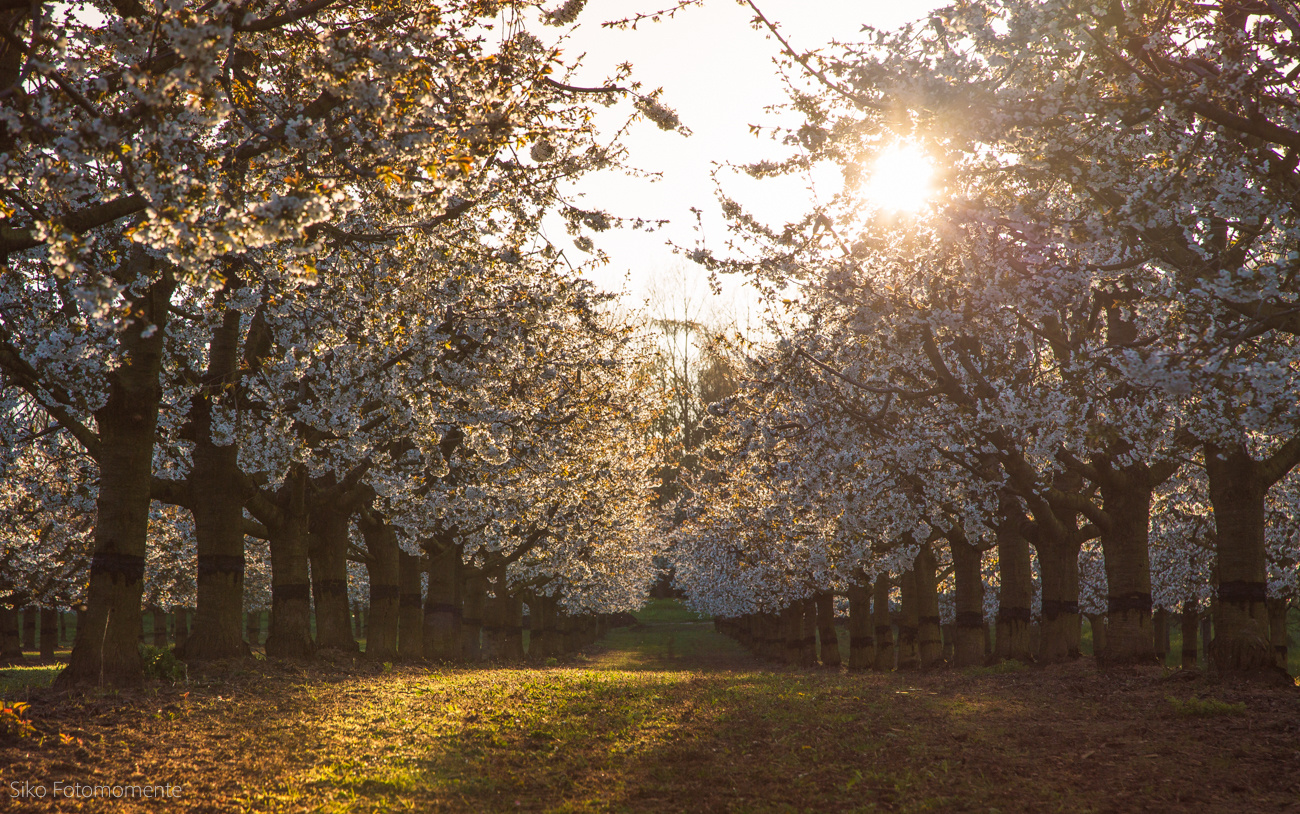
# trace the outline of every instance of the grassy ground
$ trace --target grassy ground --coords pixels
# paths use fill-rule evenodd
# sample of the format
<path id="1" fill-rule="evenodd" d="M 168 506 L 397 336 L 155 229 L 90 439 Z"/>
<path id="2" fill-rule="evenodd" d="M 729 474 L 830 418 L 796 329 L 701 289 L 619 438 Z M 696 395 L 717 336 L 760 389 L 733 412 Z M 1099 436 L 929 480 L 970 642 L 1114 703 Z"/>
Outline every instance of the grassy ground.
<path id="1" fill-rule="evenodd" d="M 479 670 L 370 666 L 350 659 L 304 665 L 252 662 L 229 666 L 218 676 L 192 675 L 189 685 L 72 696 L 35 693 L 29 716 L 47 739 L 0 740 L 0 811 L 310 811 L 759 812 L 920 811 L 999 812 L 1294 811 L 1300 792 L 1300 691 L 1219 685 L 1202 678 L 1168 679 L 1157 669 L 1101 676 L 1087 661 L 1039 670 L 887 675 L 776 668 L 759 664 L 676 603 L 655 603 L 641 615 L 638 627 L 617 630 L 581 659 L 554 668 Z M 184 786 L 180 797 L 162 803 L 96 799 L 77 801 L 13 797 L 14 783 L 52 788 L 55 780 L 105 784 L 170 783 Z"/>

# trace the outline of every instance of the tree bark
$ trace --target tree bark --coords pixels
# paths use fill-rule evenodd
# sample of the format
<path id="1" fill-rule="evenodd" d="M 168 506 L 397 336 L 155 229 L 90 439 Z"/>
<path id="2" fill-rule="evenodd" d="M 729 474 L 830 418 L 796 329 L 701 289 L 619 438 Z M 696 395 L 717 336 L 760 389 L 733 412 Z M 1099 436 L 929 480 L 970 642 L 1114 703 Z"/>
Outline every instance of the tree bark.
<path id="1" fill-rule="evenodd" d="M 1187 600 L 1183 602 L 1180 618 L 1180 624 L 1182 637 L 1181 654 L 1181 668 L 1185 670 L 1196 670 L 1198 665 L 1198 652 L 1197 641 L 1199 622 L 1199 614 L 1196 602 L 1192 600 Z"/>
<path id="2" fill-rule="evenodd" d="M 914 562 L 912 567 L 902 573 L 899 581 L 901 605 L 901 611 L 898 622 L 898 640 L 897 669 L 902 670 L 918 669 L 921 665 L 918 642 L 920 610 L 918 581 Z"/>
<path id="3" fill-rule="evenodd" d="M 461 654 L 460 617 L 460 586 L 461 552 L 457 545 L 444 541 L 439 547 L 430 548 L 430 566 L 428 588 L 425 607 L 424 642 L 424 658 L 446 663 L 459 661 Z"/>
<path id="4" fill-rule="evenodd" d="M 487 600 L 488 580 L 484 577 L 476 575 L 468 578 L 464 581 L 461 624 L 462 656 L 468 663 L 476 663 L 484 660 L 483 637 Z"/>
<path id="5" fill-rule="evenodd" d="M 307 495 L 307 474 L 304 464 L 294 464 L 275 496 L 274 514 L 264 514 L 258 518 L 267 526 L 272 568 L 272 604 L 268 634 L 265 646 L 267 656 L 273 658 L 309 658 L 316 652 L 311 633 L 309 557 L 308 553 L 309 517 Z"/>
<path id="6" fill-rule="evenodd" d="M 982 551 L 960 538 L 950 543 L 954 566 L 955 594 L 954 667 L 970 667 L 982 664 L 985 657 L 984 626 L 984 585 L 981 567 Z"/>
<path id="7" fill-rule="evenodd" d="M 995 656 L 1001 660 L 1014 660 L 1026 663 L 1032 661 L 1029 630 L 1031 622 L 1031 606 L 1033 591 L 1031 560 L 1028 542 L 1018 527 L 1023 521 L 1023 514 L 1019 508 L 1004 500 L 1001 520 L 996 529 L 999 575 L 999 605 L 996 619 Z"/>
<path id="8" fill-rule="evenodd" d="M 0 605 L 0 665 L 20 663 L 24 660 L 20 636 L 18 612 L 16 608 Z"/>
<path id="9" fill-rule="evenodd" d="M 143 578 L 151 497 L 154 442 L 161 395 L 160 378 L 170 299 L 177 284 L 167 269 L 130 307 L 131 318 L 120 336 L 122 353 L 120 366 L 111 374 L 108 400 L 95 414 L 100 444 L 100 476 L 85 624 L 79 627 L 68 665 L 55 682 L 58 688 L 92 685 L 128 686 L 142 684 L 143 674 L 137 639 L 141 625 Z M 140 248 L 131 248 L 129 284 L 152 272 L 153 260 Z"/>
<path id="10" fill-rule="evenodd" d="M 45 608 L 40 611 L 40 656 L 42 660 L 51 661 L 55 658 L 58 636 L 58 611 L 52 608 Z"/>
<path id="11" fill-rule="evenodd" d="M 1040 527 L 1040 531 L 1036 547 L 1039 559 L 1042 590 L 1042 621 L 1037 660 L 1043 663 L 1056 663 L 1079 657 L 1080 651 L 1079 576 L 1078 560 L 1080 543 L 1058 539 Z"/>
<path id="12" fill-rule="evenodd" d="M 942 661 L 943 650 L 936 578 L 937 562 L 929 543 L 922 545 L 916 559 L 914 568 L 917 592 L 918 618 L 917 649 L 921 668 L 931 668 L 940 665 Z"/>
<path id="13" fill-rule="evenodd" d="M 392 661 L 398 654 L 399 615 L 400 611 L 399 556 L 400 549 L 395 529 L 377 512 L 362 511 L 359 524 L 369 557 L 366 562 L 368 572 L 370 606 L 369 623 L 366 633 L 366 659 L 378 661 Z"/>
<path id="14" fill-rule="evenodd" d="M 22 646 L 24 651 L 33 652 L 37 650 L 37 632 L 38 626 L 37 621 L 39 613 L 38 608 L 31 604 L 22 610 Z"/>
<path id="15" fill-rule="evenodd" d="M 415 660 L 422 657 L 424 633 L 423 629 L 424 619 L 422 604 L 422 558 L 399 549 L 399 601 L 398 656 L 404 660 Z"/>
<path id="16" fill-rule="evenodd" d="M 509 663 L 517 663 L 524 660 L 523 632 L 523 598 L 517 593 L 507 593 L 504 598 L 502 604 L 501 652 L 500 657 L 502 661 Z M 506 582 L 503 576 L 500 590 L 506 591 Z"/>
<path id="17" fill-rule="evenodd" d="M 1104 511 L 1109 519 L 1101 534 L 1108 588 L 1108 605 L 1105 648 L 1099 651 L 1101 663 L 1108 665 L 1137 664 L 1155 664 L 1148 535 L 1152 487 L 1145 464 L 1134 464 L 1118 470 L 1108 470 L 1100 483 Z"/>
<path id="18" fill-rule="evenodd" d="M 187 660 L 209 660 L 247 657 L 251 651 L 244 639 L 243 620 L 244 543 L 242 474 L 238 462 L 238 447 L 233 443 L 219 447 L 212 439 L 214 402 L 235 397 L 230 394 L 237 379 L 241 312 L 229 308 L 211 337 L 207 372 L 191 399 L 184 435 L 193 441 L 188 485 L 197 552 L 197 610 L 193 635 L 177 651 L 178 656 Z M 235 281 L 233 290 L 241 286 Z"/>
<path id="19" fill-rule="evenodd" d="M 1165 608 L 1156 608 L 1153 613 L 1153 629 L 1156 659 L 1161 666 L 1167 665 L 1169 646 L 1169 614 Z"/>
<path id="20" fill-rule="evenodd" d="M 855 583 L 848 588 L 849 610 L 849 638 L 850 650 L 848 666 L 850 670 L 866 670 L 873 666 L 875 655 L 875 639 L 872 625 L 869 588 Z"/>
<path id="21" fill-rule="evenodd" d="M 1209 652 L 1214 666 L 1219 672 L 1245 674 L 1275 671 L 1276 664 L 1270 639 L 1266 591 L 1267 565 L 1265 538 L 1265 498 L 1271 483 L 1264 476 L 1263 467 L 1251 457 L 1244 444 L 1226 448 L 1208 444 L 1203 449 L 1216 530 L 1216 549 L 1217 603 L 1214 609 L 1214 640 Z"/>
<path id="22" fill-rule="evenodd" d="M 347 556 L 350 520 L 353 509 L 349 501 L 316 500 L 311 515 L 308 553 L 310 559 L 312 592 L 315 603 L 316 627 L 316 644 L 318 649 L 335 649 L 347 653 L 359 653 L 359 646 L 352 632 L 352 623 L 348 592 Z M 323 482 L 317 485 L 322 492 L 332 493 L 337 485 L 333 476 L 328 474 Z"/>
<path id="23" fill-rule="evenodd" d="M 834 606 L 834 595 L 830 592 L 824 591 L 818 593 L 815 598 L 816 608 L 817 629 L 821 652 L 820 657 L 821 664 L 826 667 L 838 668 L 841 663 L 841 658 L 835 625 Z"/>
<path id="24" fill-rule="evenodd" d="M 872 616 L 874 625 L 876 649 L 875 660 L 875 669 L 884 672 L 892 671 L 895 667 L 896 659 L 894 640 L 889 604 L 889 598 L 891 586 L 889 575 L 883 571 L 876 578 L 873 589 L 873 605 Z"/>
<path id="25" fill-rule="evenodd" d="M 1288 604 L 1286 598 L 1277 597 L 1268 599 L 1267 603 L 1269 614 L 1271 638 L 1276 666 L 1284 671 L 1288 670 L 1288 633 L 1286 624 L 1287 620 Z"/>

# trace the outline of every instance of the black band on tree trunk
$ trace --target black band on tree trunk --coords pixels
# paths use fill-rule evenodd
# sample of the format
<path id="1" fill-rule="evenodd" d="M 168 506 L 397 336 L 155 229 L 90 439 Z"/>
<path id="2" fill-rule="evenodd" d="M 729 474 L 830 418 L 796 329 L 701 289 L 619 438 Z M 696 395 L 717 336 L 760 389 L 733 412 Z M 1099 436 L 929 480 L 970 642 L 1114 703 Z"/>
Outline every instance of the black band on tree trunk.
<path id="1" fill-rule="evenodd" d="M 1218 584 L 1218 597 L 1220 601 L 1236 604 L 1262 603 L 1266 601 L 1266 584 L 1262 582 L 1240 581 L 1226 581 Z"/>
<path id="2" fill-rule="evenodd" d="M 105 552 L 93 554 L 90 566 L 90 574 L 92 578 L 96 576 L 108 576 L 115 582 L 119 579 L 128 584 L 144 580 L 145 559 L 143 556 Z"/>
<path id="3" fill-rule="evenodd" d="M 1025 607 L 1007 607 L 1005 608 L 999 608 L 996 619 L 997 623 L 1010 622 L 1019 622 L 1027 624 L 1031 622 L 1032 617 L 1030 609 Z"/>
<path id="4" fill-rule="evenodd" d="M 1122 613 L 1134 611 L 1142 613 L 1150 613 L 1152 606 L 1152 598 L 1150 593 L 1133 592 L 1125 594 L 1108 596 L 1108 613 Z"/>

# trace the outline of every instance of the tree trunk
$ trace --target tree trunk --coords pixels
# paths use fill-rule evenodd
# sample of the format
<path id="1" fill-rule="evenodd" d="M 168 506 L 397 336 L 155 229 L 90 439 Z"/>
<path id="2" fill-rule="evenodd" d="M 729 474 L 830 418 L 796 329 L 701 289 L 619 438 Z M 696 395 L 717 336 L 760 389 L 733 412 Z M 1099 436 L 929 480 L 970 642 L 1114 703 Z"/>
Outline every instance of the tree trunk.
<path id="1" fill-rule="evenodd" d="M 362 512 L 359 524 L 369 556 L 366 564 L 369 580 L 370 615 L 366 639 L 366 658 L 377 661 L 390 661 L 397 657 L 400 607 L 399 556 L 400 549 L 395 529 L 384 521 L 383 517 L 374 512 Z"/>
<path id="2" fill-rule="evenodd" d="M 1166 609 L 1159 608 L 1153 611 L 1153 626 L 1156 660 L 1162 667 L 1167 664 L 1170 638 L 1169 633 L 1169 615 Z"/>
<path id="3" fill-rule="evenodd" d="M 265 649 L 269 658 L 310 658 L 316 650 L 311 635 L 311 592 L 308 549 L 309 523 L 307 499 L 307 475 L 304 465 L 294 464 L 276 495 L 277 518 L 262 518 L 268 530 L 272 570 L 272 605 Z"/>
<path id="4" fill-rule="evenodd" d="M 816 600 L 816 612 L 818 636 L 821 650 L 820 657 L 821 664 L 827 667 L 838 668 L 841 663 L 841 658 L 835 625 L 834 606 L 834 594 L 825 591 L 817 593 Z"/>
<path id="5" fill-rule="evenodd" d="M 251 647 L 261 646 L 261 612 L 254 610 L 246 613 L 245 624 L 245 628 L 246 640 Z"/>
<path id="6" fill-rule="evenodd" d="M 22 617 L 22 647 L 24 651 L 33 652 L 37 651 L 37 632 L 38 626 L 37 622 L 39 611 L 35 605 L 23 608 Z"/>
<path id="7" fill-rule="evenodd" d="M 1241 674 L 1274 672 L 1276 664 L 1270 637 L 1266 598 L 1267 564 L 1265 537 L 1265 497 L 1270 485 L 1264 479 L 1262 466 L 1251 457 L 1244 444 L 1225 449 L 1207 444 L 1204 449 L 1205 468 L 1208 478 L 1210 498 L 1214 508 L 1216 549 L 1217 603 L 1214 610 L 1214 640 L 1209 652 L 1215 668 L 1220 672 Z"/>
<path id="8" fill-rule="evenodd" d="M 218 446 L 212 439 L 213 402 L 232 397 L 226 392 L 238 377 L 238 355 L 241 313 L 230 308 L 211 337 L 208 369 L 197 392 L 192 396 L 184 435 L 193 441 L 192 464 L 188 482 L 197 554 L 197 610 L 194 633 L 176 653 L 185 660 L 209 660 L 246 657 L 251 653 L 243 635 L 243 604 L 244 556 L 243 507 L 245 502 L 236 444 Z"/>
<path id="9" fill-rule="evenodd" d="M 1198 649 L 1197 644 L 1199 613 L 1196 602 L 1192 600 L 1187 600 L 1183 603 L 1180 618 L 1180 624 L 1182 636 L 1181 668 L 1185 670 L 1196 670 L 1198 665 Z"/>
<path id="10" fill-rule="evenodd" d="M 18 612 L 16 608 L 0 605 L 0 665 L 19 663 L 23 661 L 24 657 L 21 645 Z"/>
<path id="11" fill-rule="evenodd" d="M 1101 534 L 1108 588 L 1108 607 L 1106 629 L 1106 646 L 1098 651 L 1101 663 L 1108 665 L 1133 664 L 1155 664 L 1155 658 L 1148 540 L 1151 491 L 1146 465 L 1135 464 L 1118 471 L 1109 471 L 1100 484 L 1104 510 L 1110 519 Z"/>
<path id="12" fill-rule="evenodd" d="M 849 638 L 850 650 L 848 666 L 850 670 L 866 670 L 873 666 L 875 655 L 875 640 L 872 624 L 870 602 L 870 592 L 868 588 L 857 583 L 848 588 L 849 610 Z"/>
<path id="13" fill-rule="evenodd" d="M 503 611 L 501 638 L 501 659 L 508 663 L 517 663 L 523 661 L 524 657 L 523 634 L 523 603 L 522 598 L 518 593 L 507 594 L 503 602 Z M 503 576 L 502 581 L 502 590 L 505 590 L 505 580 Z"/>
<path id="14" fill-rule="evenodd" d="M 348 590 L 347 556 L 351 507 L 345 504 L 314 506 L 311 516 L 308 554 L 310 559 L 312 592 L 315 603 L 316 625 L 316 643 L 318 649 L 335 649 L 347 653 L 357 653 L 360 647 L 353 635 Z M 332 476 L 328 476 L 318 487 L 331 492 L 336 484 Z"/>
<path id="15" fill-rule="evenodd" d="M 460 629 L 460 583 L 461 551 L 457 545 L 444 542 L 439 550 L 430 550 L 430 567 L 427 598 L 425 606 L 424 645 L 425 658 L 445 663 L 455 662 L 460 659 L 461 644 Z"/>
<path id="16" fill-rule="evenodd" d="M 875 657 L 875 669 L 884 672 L 893 671 L 895 664 L 895 646 L 889 606 L 890 580 L 888 573 L 882 572 L 877 576 L 873 590 L 873 606 L 872 615 L 874 626 L 876 650 Z"/>
<path id="17" fill-rule="evenodd" d="M 533 662 L 540 663 L 558 655 L 555 640 L 555 629 L 557 601 L 554 597 L 536 596 L 531 604 L 532 628 L 528 656 Z"/>
<path id="18" fill-rule="evenodd" d="M 486 578 L 481 576 L 472 576 L 465 580 L 461 622 L 462 656 L 468 663 L 477 663 L 484 659 L 483 643 L 484 625 L 486 609 L 488 582 Z"/>
<path id="19" fill-rule="evenodd" d="M 942 663 L 943 648 L 936 579 L 937 563 L 933 552 L 928 543 L 922 545 L 915 562 L 915 567 L 918 607 L 918 623 L 917 646 L 921 668 L 936 667 Z"/>
<path id="20" fill-rule="evenodd" d="M 1099 661 L 1103 659 L 1102 655 L 1105 651 L 1108 643 L 1107 630 L 1107 621 L 1104 614 L 1091 614 L 1086 614 L 1089 621 L 1092 634 L 1093 656 Z"/>
<path id="21" fill-rule="evenodd" d="M 800 665 L 803 633 L 802 619 L 803 613 L 803 605 L 801 600 L 794 600 L 781 610 L 781 621 L 782 637 L 784 642 L 781 659 L 784 663 L 794 666 Z"/>
<path id="22" fill-rule="evenodd" d="M 51 608 L 45 608 L 40 611 L 40 656 L 42 660 L 51 661 L 55 658 L 58 636 L 58 611 Z"/>
<path id="23" fill-rule="evenodd" d="M 422 657 L 424 633 L 423 629 L 424 619 L 422 603 L 421 557 L 409 554 L 399 549 L 399 571 L 398 575 L 400 596 L 399 603 L 398 656 L 404 660 L 415 660 Z"/>
<path id="24" fill-rule="evenodd" d="M 982 551 L 961 539 L 950 544 L 954 567 L 955 593 L 954 666 L 961 668 L 977 666 L 983 663 L 985 656 L 984 627 L 984 587 L 981 567 Z"/>
<path id="25" fill-rule="evenodd" d="M 1284 671 L 1288 670 L 1288 632 L 1286 627 L 1288 607 L 1288 603 L 1285 598 L 1278 597 L 1269 599 L 1267 603 L 1269 614 L 1271 638 L 1276 666 Z"/>
<path id="26" fill-rule="evenodd" d="M 1002 660 L 1014 660 L 1026 663 L 1032 661 L 1029 633 L 1033 590 L 1031 561 L 1028 542 L 1017 527 L 1022 515 L 1018 508 L 1004 507 L 1002 521 L 996 529 L 999 575 L 999 605 L 996 619 L 995 656 Z"/>
<path id="27" fill-rule="evenodd" d="M 818 667 L 816 643 L 817 629 L 817 612 L 816 601 L 814 597 L 809 597 L 801 602 L 801 632 L 799 658 L 799 666 L 804 667 Z"/>
<path id="28" fill-rule="evenodd" d="M 176 285 L 169 270 L 130 305 L 131 317 L 120 337 L 121 363 L 110 375 L 108 400 L 95 414 L 100 443 L 99 485 L 85 624 L 80 625 L 67 668 L 58 677 L 55 687 L 66 688 L 81 685 L 138 685 L 144 680 L 137 639 L 141 625 L 143 579 L 151 498 L 154 441 L 161 394 L 159 379 L 170 299 Z M 150 273 L 153 262 L 142 248 L 131 248 L 127 266 L 136 266 L 127 283 Z"/>
<path id="29" fill-rule="evenodd" d="M 483 628 L 483 652 L 485 660 L 491 662 L 499 662 L 505 658 L 504 634 L 507 615 L 507 597 L 503 586 L 504 578 L 499 577 L 488 581 L 489 591 L 484 605 Z"/>
<path id="30" fill-rule="evenodd" d="M 1042 588 L 1042 620 L 1040 640 L 1037 652 L 1038 660 L 1043 663 L 1056 663 L 1079 657 L 1080 652 L 1079 575 L 1078 559 L 1079 544 L 1051 538 L 1040 524 L 1040 535 L 1037 547 Z"/>
<path id="31" fill-rule="evenodd" d="M 910 670 L 919 668 L 921 664 L 918 643 L 920 608 L 920 602 L 917 573 L 914 562 L 912 567 L 902 573 L 900 577 L 901 612 L 898 624 L 898 643 L 897 666 L 898 670 Z"/>

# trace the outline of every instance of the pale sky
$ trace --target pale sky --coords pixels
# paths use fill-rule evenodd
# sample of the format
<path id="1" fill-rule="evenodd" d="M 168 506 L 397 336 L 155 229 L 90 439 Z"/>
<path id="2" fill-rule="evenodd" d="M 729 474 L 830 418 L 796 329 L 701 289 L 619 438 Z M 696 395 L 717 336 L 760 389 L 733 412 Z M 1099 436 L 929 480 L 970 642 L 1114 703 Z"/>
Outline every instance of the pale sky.
<path id="1" fill-rule="evenodd" d="M 664 174 L 657 183 L 612 172 L 584 179 L 578 187 L 584 208 L 602 208 L 616 215 L 671 219 L 671 224 L 654 233 L 611 231 L 595 237 L 612 262 L 590 277 L 603 287 L 618 290 L 626 285 L 635 305 L 641 303 L 649 278 L 682 264 L 696 268 L 665 245 L 668 240 L 692 247 L 697 238 L 691 206 L 703 210 L 706 245 L 720 249 L 726 235 L 710 176 L 714 162 L 743 162 L 788 155 L 788 148 L 749 133 L 749 124 L 774 125 L 780 120 L 762 108 L 786 100 L 772 60 L 779 52 L 778 42 L 751 28 L 752 10 L 731 0 L 706 0 L 703 7 L 686 9 L 661 23 L 642 22 L 636 30 L 601 29 L 600 22 L 673 5 L 671 0 L 589 0 L 565 48 L 566 56 L 587 53 L 577 84 L 597 84 L 617 63 L 631 62 L 646 91 L 664 87 L 662 99 L 694 133 L 689 137 L 661 130 L 648 121 L 635 126 L 626 139 L 632 165 Z M 856 42 L 863 24 L 887 29 L 920 17 L 941 4 L 932 0 L 763 0 L 757 5 L 797 50 L 810 51 L 834 39 Z M 809 197 L 801 186 L 726 174 L 722 189 L 760 216 L 775 219 L 795 216 L 805 209 Z M 630 108 L 624 103 L 600 125 L 615 128 Z M 838 175 L 829 173 L 820 182 L 827 196 L 834 193 Z M 571 239 L 558 227 L 550 237 L 563 245 L 571 245 Z M 696 272 L 703 289 L 704 272 Z"/>

